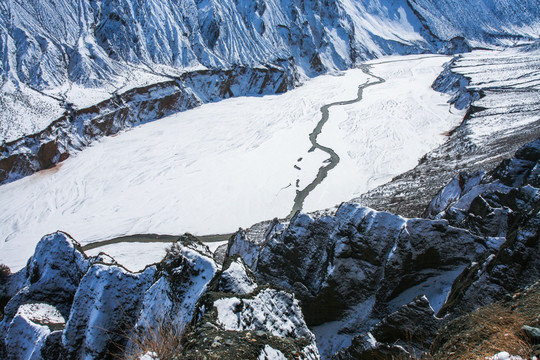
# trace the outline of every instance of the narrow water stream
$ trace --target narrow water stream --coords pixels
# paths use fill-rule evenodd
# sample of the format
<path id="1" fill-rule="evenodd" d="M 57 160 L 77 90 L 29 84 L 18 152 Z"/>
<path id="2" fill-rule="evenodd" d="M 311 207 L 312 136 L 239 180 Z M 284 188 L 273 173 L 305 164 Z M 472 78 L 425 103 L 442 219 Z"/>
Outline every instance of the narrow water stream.
<path id="1" fill-rule="evenodd" d="M 302 190 L 297 190 L 293 207 L 290 214 L 288 215 L 288 219 L 292 218 L 297 212 L 302 210 L 303 204 L 308 195 L 325 179 L 329 171 L 336 167 L 340 161 L 339 155 L 331 148 L 318 143 L 318 137 L 321 133 L 324 126 L 329 119 L 329 109 L 334 106 L 341 106 L 353 104 L 362 100 L 363 96 L 363 90 L 371 86 L 384 83 L 386 80 L 371 73 L 369 65 L 360 65 L 360 69 L 366 74 L 377 80 L 370 83 L 368 79 L 364 84 L 359 85 L 357 95 L 355 99 L 330 103 L 325 105 L 320 108 L 322 115 L 321 119 L 317 124 L 313 132 L 308 135 L 312 146 L 309 152 L 312 152 L 318 149 L 325 152 L 330 156 L 319 169 L 317 175 L 313 181 Z M 121 243 L 151 243 L 155 242 L 162 243 L 174 243 L 179 236 L 147 234 L 124 236 L 112 239 L 96 242 L 83 246 L 83 250 L 89 250 L 109 245 Z M 227 241 L 233 234 L 218 234 L 216 235 L 196 236 L 203 242 Z"/>
<path id="2" fill-rule="evenodd" d="M 375 75 L 370 71 L 370 66 L 364 64 L 359 67 L 364 73 L 377 80 L 373 82 L 366 81 L 364 84 L 359 85 L 356 99 L 335 102 L 322 106 L 320 110 L 322 114 L 321 120 L 318 123 L 313 131 L 309 136 L 312 146 L 309 152 L 312 152 L 318 149 L 328 154 L 331 157 L 325 161 L 325 165 L 321 166 L 314 180 L 303 189 L 301 190 L 297 190 L 292 209 L 288 217 L 288 219 L 292 218 L 296 213 L 302 210 L 304 202 L 307 197 L 327 176 L 329 171 L 336 167 L 340 161 L 340 157 L 333 149 L 320 144 L 317 141 L 318 137 L 321 133 L 322 129 L 329 119 L 329 109 L 334 106 L 341 106 L 354 104 L 362 100 L 363 96 L 363 91 L 368 87 L 384 83 L 385 79 Z"/>

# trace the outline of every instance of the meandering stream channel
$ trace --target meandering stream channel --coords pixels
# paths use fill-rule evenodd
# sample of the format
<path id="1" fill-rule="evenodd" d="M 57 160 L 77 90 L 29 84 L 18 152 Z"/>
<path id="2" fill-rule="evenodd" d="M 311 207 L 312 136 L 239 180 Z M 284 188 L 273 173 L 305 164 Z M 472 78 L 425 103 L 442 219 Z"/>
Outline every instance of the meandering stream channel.
<path id="1" fill-rule="evenodd" d="M 329 108 L 336 106 L 342 106 L 354 104 L 362 100 L 363 96 L 363 91 L 368 87 L 384 83 L 385 79 L 371 73 L 369 65 L 363 64 L 358 67 L 366 74 L 377 80 L 370 83 L 369 80 L 359 86 L 356 98 L 351 100 L 334 102 L 323 106 L 320 109 L 322 116 L 312 133 L 310 133 L 309 138 L 312 146 L 309 152 L 312 152 L 318 149 L 328 154 L 331 157 L 325 161 L 326 165 L 321 166 L 314 180 L 303 189 L 297 191 L 294 201 L 293 207 L 288 217 L 290 219 L 298 212 L 302 210 L 304 202 L 307 197 L 327 176 L 329 172 L 339 164 L 340 158 L 338 154 L 331 148 L 325 146 L 318 143 L 318 137 L 321 133 L 324 126 L 329 119 Z"/>
<path id="2" fill-rule="evenodd" d="M 358 67 L 366 74 L 375 79 L 375 81 L 368 80 L 364 83 L 359 85 L 356 98 L 349 100 L 339 101 L 324 105 L 320 108 L 321 118 L 314 129 L 309 135 L 312 146 L 308 152 L 312 152 L 318 149 L 326 153 L 330 156 L 319 169 L 317 174 L 314 180 L 301 190 L 297 190 L 292 209 L 287 218 L 292 218 L 297 212 L 301 211 L 305 200 L 314 189 L 324 181 L 330 171 L 336 167 L 340 161 L 339 155 L 331 148 L 323 145 L 318 142 L 318 138 L 321 133 L 323 128 L 330 118 L 330 108 L 336 106 L 344 106 L 353 104 L 359 102 L 363 99 L 363 91 L 368 87 L 384 83 L 387 80 L 372 73 L 370 65 L 364 64 Z M 83 246 L 83 250 L 91 250 L 114 244 L 125 243 L 173 243 L 178 239 L 179 235 L 138 234 L 140 235 L 124 236 L 106 240 L 94 242 Z M 203 242 L 209 242 L 226 241 L 234 234 L 216 234 L 214 235 L 208 235 L 196 236 Z"/>

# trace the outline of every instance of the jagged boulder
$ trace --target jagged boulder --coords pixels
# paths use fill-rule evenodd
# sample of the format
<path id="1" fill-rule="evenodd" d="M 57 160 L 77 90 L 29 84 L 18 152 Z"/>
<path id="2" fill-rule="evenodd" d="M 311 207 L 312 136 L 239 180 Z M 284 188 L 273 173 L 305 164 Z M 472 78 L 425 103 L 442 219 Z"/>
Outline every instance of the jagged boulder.
<path id="1" fill-rule="evenodd" d="M 201 299 L 196 316 L 190 327 L 191 331 L 186 335 L 182 350 L 176 358 L 243 359 L 265 359 L 269 358 L 286 359 L 318 359 L 319 355 L 314 336 L 305 323 L 299 303 L 291 293 L 268 286 L 258 286 L 254 276 L 240 257 L 231 257 L 225 263 L 222 271 L 216 275 L 208 292 Z"/>
<path id="2" fill-rule="evenodd" d="M 157 353 L 161 356 L 170 356 L 178 351 L 180 342 L 194 317 L 199 299 L 206 291 L 208 285 L 217 271 L 217 267 L 208 248 L 191 235 L 187 234 L 179 238 L 178 243 L 169 249 L 166 256 L 158 266 L 159 273 L 151 287 L 144 294 L 125 352 L 132 356 L 139 356 L 149 351 Z"/>
<path id="3" fill-rule="evenodd" d="M 376 309 L 378 317 L 382 317 L 421 293 L 405 292 L 416 286 L 424 286 L 431 281 L 432 289 L 428 296 L 436 299 L 437 307 L 441 306 L 453 279 L 447 277 L 446 281 L 433 281 L 449 274 L 456 276 L 467 265 L 481 256 L 487 248 L 484 239 L 465 230 L 452 227 L 444 220 L 406 219 L 396 215 L 376 211 L 353 204 L 345 203 L 339 208 L 334 216 L 316 217 L 301 214 L 295 217 L 281 231 L 275 232 L 261 248 L 255 272 L 260 282 L 267 282 L 293 291 L 302 301 L 307 323 L 314 324 L 338 319 L 346 311 L 357 305 L 371 303 L 371 310 Z M 403 303 L 386 308 L 386 304 L 403 294 Z M 374 307 L 375 299 L 379 304 Z"/>
<path id="4" fill-rule="evenodd" d="M 77 358 L 108 359 L 121 354 L 126 350 L 135 355 L 148 349 L 140 347 L 148 344 L 140 341 L 140 334 L 151 335 L 150 328 L 162 329 L 164 324 L 175 326 L 177 336 L 181 338 L 186 326 L 192 319 L 196 303 L 214 276 L 217 268 L 207 247 L 189 235 L 181 237 L 178 244 L 169 250 L 166 257 L 161 263 L 149 266 L 139 273 L 131 273 L 105 254 L 89 258 L 82 251 L 80 245 L 66 234 L 60 232 L 44 237 L 38 244 L 34 255 L 23 270 L 15 274 L 7 275 L 1 286 L 8 292 L 9 300 L 5 308 L 5 315 L 0 325 L 0 356 L 7 359 L 66 359 Z"/>

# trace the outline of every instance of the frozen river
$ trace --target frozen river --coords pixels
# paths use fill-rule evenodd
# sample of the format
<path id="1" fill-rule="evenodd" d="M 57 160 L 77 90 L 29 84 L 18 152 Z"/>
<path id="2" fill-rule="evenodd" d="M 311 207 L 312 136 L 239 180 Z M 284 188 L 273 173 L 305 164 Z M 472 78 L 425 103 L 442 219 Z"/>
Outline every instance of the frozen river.
<path id="1" fill-rule="evenodd" d="M 366 63 L 369 67 L 313 78 L 302 86 L 282 95 L 235 98 L 209 104 L 125 131 L 114 137 L 105 138 L 54 168 L 0 187 L 0 225 L 0 261 L 17 270 L 23 267 L 41 236 L 59 230 L 65 231 L 83 244 L 130 234 L 180 234 L 186 232 L 197 234 L 229 233 L 260 221 L 290 215 L 296 195 L 315 181 L 321 169 L 332 163 L 330 148 L 340 160 L 302 199 L 303 212 L 335 206 L 373 188 L 414 167 L 421 156 L 444 141 L 444 133 L 460 123 L 464 114 L 448 107 L 449 96 L 433 91 L 430 86 L 450 58 L 442 56 L 407 56 L 386 58 Z M 321 122 L 321 107 L 328 104 L 328 115 L 316 139 L 319 148 L 310 141 L 310 136 Z M 150 258 L 153 251 L 143 251 Z"/>

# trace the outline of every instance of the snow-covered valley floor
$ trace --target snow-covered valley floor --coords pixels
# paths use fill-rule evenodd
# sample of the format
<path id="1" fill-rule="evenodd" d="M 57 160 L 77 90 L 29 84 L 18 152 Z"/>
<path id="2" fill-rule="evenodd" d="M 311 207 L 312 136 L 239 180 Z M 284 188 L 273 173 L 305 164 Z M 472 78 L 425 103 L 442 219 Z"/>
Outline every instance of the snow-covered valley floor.
<path id="1" fill-rule="evenodd" d="M 189 232 L 198 235 L 231 232 L 263 220 L 287 216 L 291 210 L 296 192 L 311 182 L 329 155 L 319 150 L 310 152 L 309 135 L 321 118 L 320 107 L 332 102 L 354 99 L 359 85 L 377 81 L 358 68 L 336 75 L 320 76 L 285 94 L 256 97 L 235 98 L 209 104 L 125 131 L 114 137 L 105 138 L 53 168 L 0 187 L 0 242 L 0 263 L 5 263 L 15 270 L 22 269 L 41 236 L 59 230 L 65 231 L 84 244 L 124 235 L 149 233 L 178 234 Z M 370 62 L 372 74 L 385 78 L 386 82 L 366 88 L 360 103 L 330 108 L 330 117 L 318 139 L 318 143 L 336 150 L 341 162 L 306 199 L 303 211 L 310 211 L 334 206 L 369 190 L 414 167 L 421 156 L 445 141 L 444 133 L 458 125 L 464 114 L 447 105 L 449 96 L 435 92 L 430 86 L 450 58 L 442 56 L 404 56 L 386 58 Z M 141 262 L 154 251 L 163 251 L 154 246 L 141 253 Z"/>

